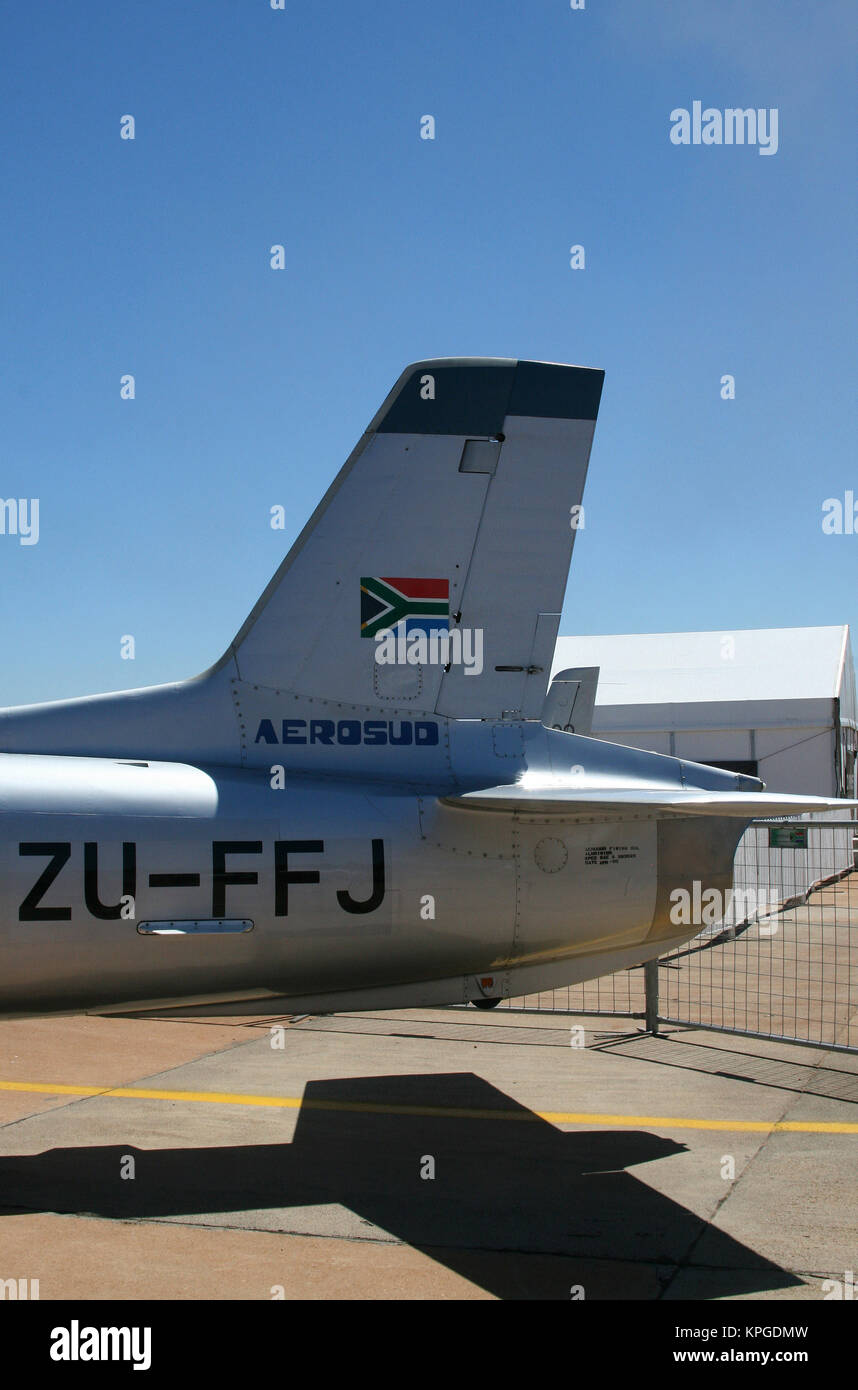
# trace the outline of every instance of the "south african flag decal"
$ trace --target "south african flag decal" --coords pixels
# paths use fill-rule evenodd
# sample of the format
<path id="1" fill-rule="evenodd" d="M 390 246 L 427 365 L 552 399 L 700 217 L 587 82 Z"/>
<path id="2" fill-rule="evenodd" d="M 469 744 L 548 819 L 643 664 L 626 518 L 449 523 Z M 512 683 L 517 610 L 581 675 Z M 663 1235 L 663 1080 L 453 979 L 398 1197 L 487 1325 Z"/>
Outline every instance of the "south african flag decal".
<path id="1" fill-rule="evenodd" d="M 449 581 L 444 579 L 382 577 L 364 577 L 360 579 L 361 591 L 361 637 L 375 638 L 377 634 L 391 630 L 406 637 L 415 632 L 449 631 Z"/>

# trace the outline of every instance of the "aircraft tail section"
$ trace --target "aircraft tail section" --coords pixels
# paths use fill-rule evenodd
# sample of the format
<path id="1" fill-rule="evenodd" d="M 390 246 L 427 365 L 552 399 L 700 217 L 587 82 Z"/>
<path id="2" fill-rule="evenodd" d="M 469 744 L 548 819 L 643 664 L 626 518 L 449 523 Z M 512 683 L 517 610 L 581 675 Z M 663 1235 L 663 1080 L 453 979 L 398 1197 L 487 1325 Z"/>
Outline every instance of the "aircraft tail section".
<path id="1" fill-rule="evenodd" d="M 445 715 L 454 720 L 538 721 L 543 707 L 603 381 L 601 370 L 511 359 L 453 358 L 417 362 L 404 371 L 222 658 L 204 675 L 175 684 L 0 711 L 0 751 L 167 758 L 267 767 L 280 751 L 290 766 L 335 775 L 372 770 L 373 775 L 451 776 Z"/>
<path id="2" fill-rule="evenodd" d="M 407 367 L 242 627 L 224 660 L 234 658 L 240 684 L 283 691 L 318 702 L 469 718 L 539 717 L 545 697 L 604 373 L 579 367 L 504 359 L 438 359 Z"/>

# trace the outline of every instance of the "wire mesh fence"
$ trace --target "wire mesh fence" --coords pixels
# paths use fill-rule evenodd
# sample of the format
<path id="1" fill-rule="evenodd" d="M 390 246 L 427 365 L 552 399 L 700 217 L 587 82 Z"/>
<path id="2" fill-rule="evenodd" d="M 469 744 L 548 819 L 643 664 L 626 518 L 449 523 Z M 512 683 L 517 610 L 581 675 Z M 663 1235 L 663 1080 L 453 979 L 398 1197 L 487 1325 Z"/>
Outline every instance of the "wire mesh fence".
<path id="1" fill-rule="evenodd" d="M 858 869 L 856 865 L 857 821 L 839 819 L 753 824 L 742 838 L 734 862 L 733 887 L 718 916 L 702 914 L 703 930 L 683 946 L 658 959 L 657 968 L 638 967 L 581 984 L 508 1001 L 513 1009 L 649 1018 L 649 1023 L 683 1024 L 840 1050 L 858 1051 Z"/>

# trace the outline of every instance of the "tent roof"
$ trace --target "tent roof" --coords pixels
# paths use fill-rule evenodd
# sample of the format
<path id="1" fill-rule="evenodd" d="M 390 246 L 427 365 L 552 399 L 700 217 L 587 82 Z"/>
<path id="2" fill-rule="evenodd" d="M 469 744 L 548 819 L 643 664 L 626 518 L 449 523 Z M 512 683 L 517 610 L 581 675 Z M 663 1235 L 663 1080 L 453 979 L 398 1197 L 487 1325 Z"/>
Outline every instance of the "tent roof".
<path id="1" fill-rule="evenodd" d="M 837 626 L 703 632 L 558 637 L 551 675 L 571 667 L 600 667 L 596 705 L 674 704 L 832 698 L 841 695 L 846 671 L 846 694 L 855 687 L 848 625 Z"/>

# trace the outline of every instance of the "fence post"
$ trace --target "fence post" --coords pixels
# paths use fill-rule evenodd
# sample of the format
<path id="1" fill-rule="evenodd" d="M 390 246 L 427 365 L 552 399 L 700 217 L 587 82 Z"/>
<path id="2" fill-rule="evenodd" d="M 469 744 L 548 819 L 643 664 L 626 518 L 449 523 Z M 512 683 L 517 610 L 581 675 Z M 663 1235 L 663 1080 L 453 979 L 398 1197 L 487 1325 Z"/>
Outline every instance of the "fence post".
<path id="1" fill-rule="evenodd" d="M 646 1031 L 653 1035 L 658 1035 L 659 1016 L 658 1012 L 659 1000 L 659 962 L 657 958 L 644 963 L 645 1003 L 645 1023 Z"/>

